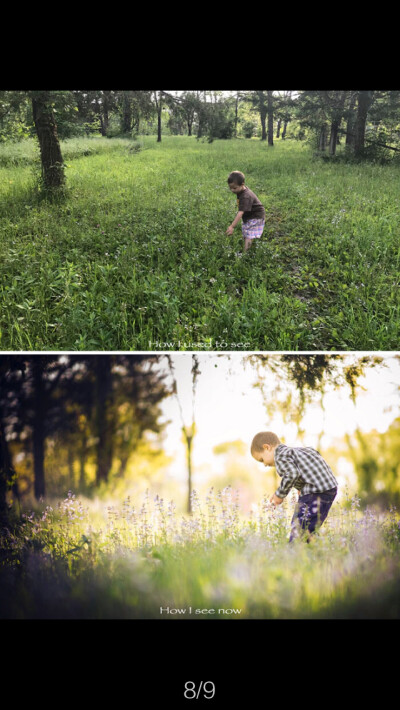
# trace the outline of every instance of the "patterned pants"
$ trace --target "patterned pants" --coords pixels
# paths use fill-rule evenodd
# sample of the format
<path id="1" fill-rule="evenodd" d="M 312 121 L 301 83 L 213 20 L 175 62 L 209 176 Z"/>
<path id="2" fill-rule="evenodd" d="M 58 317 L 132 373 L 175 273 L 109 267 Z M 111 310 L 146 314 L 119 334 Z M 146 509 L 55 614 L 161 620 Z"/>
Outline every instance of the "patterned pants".
<path id="1" fill-rule="evenodd" d="M 243 238 L 248 239 L 260 238 L 262 234 L 265 224 L 265 220 L 261 218 L 262 219 L 251 219 L 245 222 L 242 221 L 242 234 Z"/>
<path id="2" fill-rule="evenodd" d="M 296 538 L 305 533 L 307 542 L 309 542 L 309 535 L 322 525 L 326 518 L 337 493 L 337 487 L 321 493 L 309 494 L 299 497 L 291 523 L 291 533 L 289 542 L 291 542 Z"/>

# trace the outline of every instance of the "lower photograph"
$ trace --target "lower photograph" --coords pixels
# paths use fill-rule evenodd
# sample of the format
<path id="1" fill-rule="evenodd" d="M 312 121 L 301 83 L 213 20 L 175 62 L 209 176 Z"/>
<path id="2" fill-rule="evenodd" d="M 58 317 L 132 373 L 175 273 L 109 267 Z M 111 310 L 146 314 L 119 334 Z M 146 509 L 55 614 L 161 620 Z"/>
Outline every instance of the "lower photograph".
<path id="1" fill-rule="evenodd" d="M 170 624 L 265 620 L 400 619 L 400 389 L 400 353 L 171 353 L 147 354 L 0 354 L 0 530 L 0 619 L 152 620 L 153 628 Z M 187 687 L 187 692 L 211 697 L 213 686 L 205 684 Z"/>

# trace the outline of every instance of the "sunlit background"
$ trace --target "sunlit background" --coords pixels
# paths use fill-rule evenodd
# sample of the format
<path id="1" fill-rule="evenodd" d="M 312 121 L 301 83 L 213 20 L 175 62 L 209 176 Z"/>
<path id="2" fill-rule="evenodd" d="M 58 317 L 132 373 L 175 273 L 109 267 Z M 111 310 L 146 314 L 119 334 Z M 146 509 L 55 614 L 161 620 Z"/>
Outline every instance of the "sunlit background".
<path id="1" fill-rule="evenodd" d="M 346 434 L 357 443 L 355 430 L 365 433 L 373 431 L 383 434 L 399 414 L 400 363 L 395 353 L 383 355 L 384 366 L 368 370 L 359 379 L 355 401 L 351 400 L 349 388 L 333 389 L 332 385 L 326 388 L 322 411 L 320 394 L 316 394 L 315 401 L 306 406 L 300 433 L 296 421 L 287 421 L 279 409 L 270 417 L 266 411 L 265 402 L 259 388 L 255 388 L 256 375 L 253 367 L 245 363 L 241 352 L 218 357 L 212 353 L 198 354 L 201 373 L 198 378 L 194 397 L 192 391 L 191 358 L 188 353 L 176 353 L 171 355 L 174 365 L 179 397 L 185 425 L 190 426 L 194 410 L 196 432 L 192 447 L 193 488 L 202 492 L 209 486 L 221 487 L 231 485 L 242 490 L 242 505 L 247 508 L 253 498 L 273 490 L 278 482 L 274 469 L 265 469 L 250 456 L 250 443 L 256 433 L 263 430 L 272 430 L 288 445 L 315 446 L 325 455 L 337 475 L 342 495 L 346 486 L 353 490 L 358 484 L 354 462 L 349 455 L 349 445 L 345 443 Z M 163 419 L 170 422 L 166 428 L 164 442 L 165 452 L 174 459 L 165 470 L 166 480 L 185 486 L 187 475 L 187 453 L 182 435 L 182 420 L 176 396 L 162 402 Z M 271 393 L 276 383 L 274 377 L 270 375 Z"/>

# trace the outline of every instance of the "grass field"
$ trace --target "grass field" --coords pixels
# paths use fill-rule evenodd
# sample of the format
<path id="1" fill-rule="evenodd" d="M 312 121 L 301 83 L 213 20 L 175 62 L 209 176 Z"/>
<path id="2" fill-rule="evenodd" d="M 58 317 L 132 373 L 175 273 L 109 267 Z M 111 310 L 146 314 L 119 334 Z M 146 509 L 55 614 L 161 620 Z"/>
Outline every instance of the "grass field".
<path id="1" fill-rule="evenodd" d="M 296 497 L 291 494 L 281 507 L 272 510 L 265 497 L 248 518 L 240 513 L 240 493 L 227 488 L 217 492 L 211 489 L 205 499 L 193 494 L 194 513 L 191 517 L 178 515 L 174 503 L 148 494 L 138 502 L 127 499 L 122 504 L 108 505 L 77 498 L 70 492 L 67 498 L 25 515 L 22 527 L 2 537 L 0 549 L 0 618 L 137 618 L 170 620 L 179 618 L 316 619 L 400 619 L 400 521 L 396 508 L 383 512 L 371 507 L 361 510 L 356 496 L 335 501 L 327 520 L 311 544 L 298 540 L 288 545 L 288 534 Z"/>
<path id="2" fill-rule="evenodd" d="M 2 146 L 0 152 L 0 349 L 5 350 L 235 350 L 390 350 L 398 348 L 400 329 L 399 298 L 399 167 L 394 165 L 352 164 L 314 160 L 309 148 L 295 141 L 277 142 L 273 149 L 258 140 L 198 141 L 193 137 L 165 136 L 159 144 L 153 135 L 134 141 L 120 139 L 72 140 L 62 144 L 68 188 L 66 201 L 53 204 L 37 198 L 33 144 Z M 227 176 L 233 168 L 245 172 L 247 184 L 261 199 L 268 213 L 263 237 L 243 255 L 240 224 L 230 238 L 224 234 L 236 213 L 236 200 L 227 187 Z"/>

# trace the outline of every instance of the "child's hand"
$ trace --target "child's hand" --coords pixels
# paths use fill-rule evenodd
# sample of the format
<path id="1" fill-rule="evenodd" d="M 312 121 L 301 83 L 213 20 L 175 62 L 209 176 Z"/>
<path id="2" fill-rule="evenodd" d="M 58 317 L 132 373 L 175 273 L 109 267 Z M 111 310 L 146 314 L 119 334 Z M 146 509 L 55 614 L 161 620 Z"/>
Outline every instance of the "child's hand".
<path id="1" fill-rule="evenodd" d="M 229 226 L 227 230 L 226 229 L 226 234 L 228 235 L 232 235 L 234 230 L 232 226 Z"/>
<path id="2" fill-rule="evenodd" d="M 278 505 L 282 503 L 284 499 L 279 497 L 274 494 L 269 499 L 272 504 L 277 505 Z"/>

